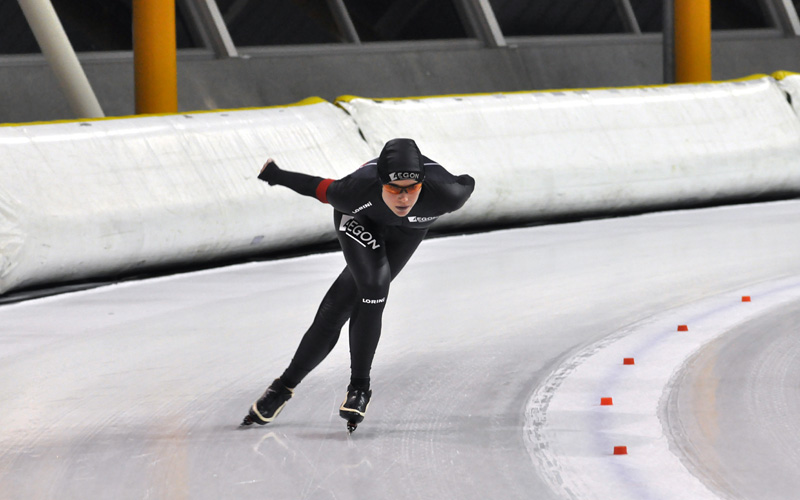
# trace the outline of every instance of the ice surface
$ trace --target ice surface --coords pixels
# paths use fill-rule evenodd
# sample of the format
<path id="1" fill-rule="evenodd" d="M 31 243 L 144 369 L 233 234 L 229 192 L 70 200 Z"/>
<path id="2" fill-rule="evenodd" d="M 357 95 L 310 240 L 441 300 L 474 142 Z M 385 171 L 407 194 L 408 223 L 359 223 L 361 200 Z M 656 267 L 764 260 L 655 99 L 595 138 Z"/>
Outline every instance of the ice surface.
<path id="1" fill-rule="evenodd" d="M 349 379 L 347 342 L 342 340 L 328 359 L 297 388 L 296 394 L 273 425 L 241 429 L 237 427 L 252 402 L 288 363 L 323 294 L 344 265 L 339 253 L 249 264 L 122 284 L 0 307 L 0 498 L 78 498 L 475 499 L 560 498 L 527 450 L 523 432 L 526 404 L 533 393 L 560 364 L 588 345 L 662 312 L 759 283 L 800 275 L 800 200 L 654 214 L 435 239 L 425 242 L 392 287 L 373 373 L 373 398 L 366 419 L 350 437 L 337 413 Z M 781 420 L 774 423 L 776 433 L 798 432 Z M 736 433 L 740 424 L 727 420 L 719 432 Z M 569 431 L 574 421 L 550 422 Z M 776 499 L 786 491 L 772 481 Z"/>

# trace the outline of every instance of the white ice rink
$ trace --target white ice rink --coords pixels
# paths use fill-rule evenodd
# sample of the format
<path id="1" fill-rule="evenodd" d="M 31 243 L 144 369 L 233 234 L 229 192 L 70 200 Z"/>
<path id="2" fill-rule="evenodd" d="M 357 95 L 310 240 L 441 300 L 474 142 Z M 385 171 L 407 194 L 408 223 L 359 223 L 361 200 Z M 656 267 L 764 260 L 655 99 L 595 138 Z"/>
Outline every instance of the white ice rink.
<path id="1" fill-rule="evenodd" d="M 374 394 L 366 420 L 351 437 L 337 411 L 349 378 L 346 330 L 332 355 L 302 383 L 275 424 L 237 428 L 251 403 L 285 367 L 326 290 L 345 262 L 338 253 L 242 265 L 121 284 L 0 306 L 0 499 L 352 499 L 739 498 L 790 499 L 800 492 L 800 331 L 800 200 L 661 213 L 426 240 L 393 285 L 372 376 Z M 627 445 L 628 455 L 613 455 L 613 446 Z M 600 406 L 600 397 L 613 397 L 613 406 Z M 635 365 L 623 365 L 623 357 L 635 357 Z"/>

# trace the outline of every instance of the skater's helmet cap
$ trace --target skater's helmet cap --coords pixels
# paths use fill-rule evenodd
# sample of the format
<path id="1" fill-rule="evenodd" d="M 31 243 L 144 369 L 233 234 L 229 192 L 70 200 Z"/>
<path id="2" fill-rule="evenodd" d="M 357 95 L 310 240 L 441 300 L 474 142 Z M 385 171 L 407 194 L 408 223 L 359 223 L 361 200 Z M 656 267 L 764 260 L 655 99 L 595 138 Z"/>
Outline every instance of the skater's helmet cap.
<path id="1" fill-rule="evenodd" d="M 388 184 L 395 181 L 408 180 L 412 180 L 418 182 L 422 182 L 424 178 L 424 161 L 421 153 L 414 140 L 403 138 L 396 138 L 387 142 L 383 148 L 378 159 L 377 166 L 377 171 L 381 184 Z"/>

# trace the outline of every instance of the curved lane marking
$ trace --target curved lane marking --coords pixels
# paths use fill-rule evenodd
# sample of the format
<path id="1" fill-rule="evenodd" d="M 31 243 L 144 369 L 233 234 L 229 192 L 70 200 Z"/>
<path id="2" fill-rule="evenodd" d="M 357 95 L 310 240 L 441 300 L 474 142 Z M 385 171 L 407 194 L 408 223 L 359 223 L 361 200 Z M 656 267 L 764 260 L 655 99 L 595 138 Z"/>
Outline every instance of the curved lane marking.
<path id="1" fill-rule="evenodd" d="M 538 472 L 554 491 L 564 498 L 577 499 L 719 499 L 720 495 L 711 491 L 689 472 L 676 454 L 678 447 L 671 444 L 659 418 L 661 405 L 665 402 L 674 382 L 673 377 L 697 350 L 743 322 L 800 299 L 800 275 L 758 284 L 745 289 L 719 295 L 667 311 L 634 324 L 582 349 L 559 366 L 535 390 L 526 407 L 524 434 L 525 444 Z M 615 446 L 627 446 L 628 455 L 614 455 Z M 600 405 L 603 397 L 613 397 L 613 405 Z M 634 365 L 625 365 L 622 360 L 633 357 Z M 677 331 L 677 325 L 686 325 L 689 331 Z M 742 302 L 742 296 L 751 296 L 752 302 Z"/>

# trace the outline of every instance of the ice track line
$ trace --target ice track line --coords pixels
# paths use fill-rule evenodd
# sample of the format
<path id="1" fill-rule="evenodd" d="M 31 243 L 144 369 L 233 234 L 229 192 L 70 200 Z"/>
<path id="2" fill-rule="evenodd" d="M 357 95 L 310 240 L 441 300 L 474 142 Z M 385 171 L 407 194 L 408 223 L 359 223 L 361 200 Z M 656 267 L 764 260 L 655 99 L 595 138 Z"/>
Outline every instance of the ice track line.
<path id="1" fill-rule="evenodd" d="M 677 499 L 696 500 L 726 498 L 721 494 L 710 490 L 684 466 L 664 420 L 667 400 L 678 375 L 691 356 L 708 343 L 724 335 L 735 327 L 800 299 L 800 275 L 722 294 L 648 318 L 586 347 L 563 363 L 538 386 L 527 404 L 524 440 L 536 468 L 553 490 L 570 499 Z"/>

